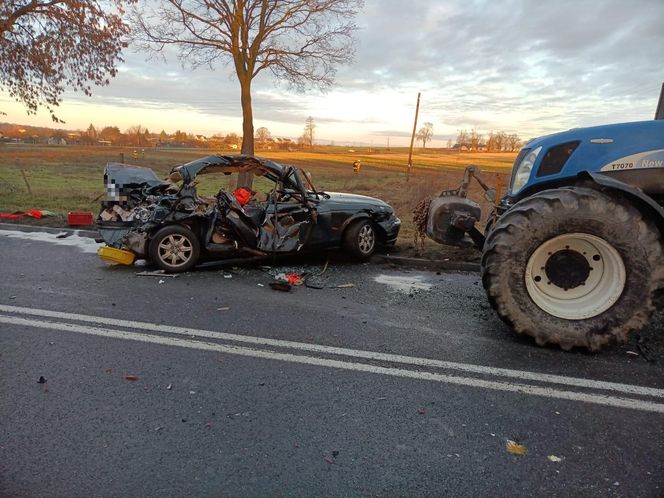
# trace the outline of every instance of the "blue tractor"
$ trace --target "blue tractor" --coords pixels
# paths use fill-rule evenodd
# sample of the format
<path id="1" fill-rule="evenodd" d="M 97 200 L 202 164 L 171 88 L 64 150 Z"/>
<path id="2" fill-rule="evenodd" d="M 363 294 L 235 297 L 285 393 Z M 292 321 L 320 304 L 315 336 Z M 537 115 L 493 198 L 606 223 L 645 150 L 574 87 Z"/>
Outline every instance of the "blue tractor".
<path id="1" fill-rule="evenodd" d="M 579 346 L 594 351 L 608 344 L 624 341 L 629 333 L 645 326 L 664 296 L 664 88 L 663 84 L 654 120 L 575 129 L 531 140 L 519 153 L 514 163 L 508 194 L 495 204 L 483 234 L 477 227 L 481 217 L 480 206 L 466 197 L 467 186 L 477 169 L 470 166 L 460 188 L 445 192 L 431 201 L 426 220 L 426 234 L 437 242 L 458 246 L 473 244 L 482 251 L 481 277 L 490 302 L 501 318 L 518 332 L 532 336 L 538 345 L 555 344 L 566 350 Z"/>

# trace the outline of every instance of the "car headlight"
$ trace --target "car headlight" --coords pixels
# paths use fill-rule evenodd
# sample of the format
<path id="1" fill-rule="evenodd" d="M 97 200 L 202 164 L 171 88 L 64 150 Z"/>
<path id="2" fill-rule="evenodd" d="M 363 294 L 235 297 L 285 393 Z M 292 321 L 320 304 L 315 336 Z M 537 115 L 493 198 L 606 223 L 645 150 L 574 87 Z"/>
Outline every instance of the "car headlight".
<path id="1" fill-rule="evenodd" d="M 527 154 L 516 167 L 516 172 L 515 172 L 511 188 L 511 195 L 515 195 L 525 186 L 529 179 L 532 171 L 533 165 L 542 149 L 542 147 L 540 146 Z"/>

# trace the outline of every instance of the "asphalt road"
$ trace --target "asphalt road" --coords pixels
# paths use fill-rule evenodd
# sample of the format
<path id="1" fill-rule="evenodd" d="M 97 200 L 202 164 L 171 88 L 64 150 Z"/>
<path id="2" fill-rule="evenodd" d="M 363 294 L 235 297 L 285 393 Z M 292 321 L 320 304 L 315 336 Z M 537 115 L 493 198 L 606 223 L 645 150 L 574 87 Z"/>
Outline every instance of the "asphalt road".
<path id="1" fill-rule="evenodd" d="M 332 261 L 321 276 L 325 259 L 280 263 L 311 275 L 324 289 L 299 287 L 286 294 L 268 288 L 276 267 L 213 267 L 172 278 L 135 275 L 143 269 L 108 266 L 97 259 L 91 240 L 49 235 L 20 235 L 0 230 L 2 281 L 0 288 L 0 496 L 664 496 L 664 319 L 661 313 L 650 327 L 627 344 L 596 355 L 537 347 L 504 326 L 488 306 L 477 275 L 396 270 L 386 266 Z M 508 439 L 523 445 L 528 453 L 518 456 L 507 451 Z"/>

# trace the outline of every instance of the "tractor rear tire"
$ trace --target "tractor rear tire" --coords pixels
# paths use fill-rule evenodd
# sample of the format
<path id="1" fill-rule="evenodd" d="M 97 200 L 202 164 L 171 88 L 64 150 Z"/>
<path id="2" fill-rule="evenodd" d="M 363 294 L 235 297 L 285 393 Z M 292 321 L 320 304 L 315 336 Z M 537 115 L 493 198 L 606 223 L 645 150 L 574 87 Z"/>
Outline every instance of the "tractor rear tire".
<path id="1" fill-rule="evenodd" d="M 615 342 L 624 342 L 629 332 L 643 328 L 654 310 L 653 298 L 658 289 L 664 286 L 664 265 L 661 235 L 656 226 L 624 198 L 589 188 L 568 187 L 543 191 L 519 202 L 499 219 L 489 234 L 485 244 L 482 259 L 482 280 L 491 304 L 502 319 L 519 333 L 533 337 L 538 345 L 555 344 L 566 350 L 580 346 L 594 351 Z"/>

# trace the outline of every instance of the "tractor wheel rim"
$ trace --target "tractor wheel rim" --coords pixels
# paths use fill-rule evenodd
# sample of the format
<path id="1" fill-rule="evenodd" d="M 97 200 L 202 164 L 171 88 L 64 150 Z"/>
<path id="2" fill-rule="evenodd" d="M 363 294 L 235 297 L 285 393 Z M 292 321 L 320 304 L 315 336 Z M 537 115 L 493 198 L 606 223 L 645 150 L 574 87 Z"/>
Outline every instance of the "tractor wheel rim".
<path id="1" fill-rule="evenodd" d="M 373 228 L 369 225 L 364 225 L 360 230 L 358 236 L 358 245 L 362 253 L 366 254 L 370 252 L 373 248 L 375 243 L 375 234 Z"/>
<path id="2" fill-rule="evenodd" d="M 606 311 L 616 303 L 622 294 L 626 284 L 626 271 L 622 257 L 612 245 L 602 238 L 587 233 L 570 233 L 553 238 L 545 242 L 536 249 L 531 256 L 526 267 L 525 280 L 527 290 L 530 297 L 539 308 L 556 317 L 571 320 L 580 320 L 595 317 Z"/>
<path id="3" fill-rule="evenodd" d="M 188 263 L 193 254 L 193 247 L 191 242 L 188 237 L 180 234 L 172 234 L 162 239 L 158 247 L 158 253 L 160 260 L 172 267 L 180 267 Z"/>

